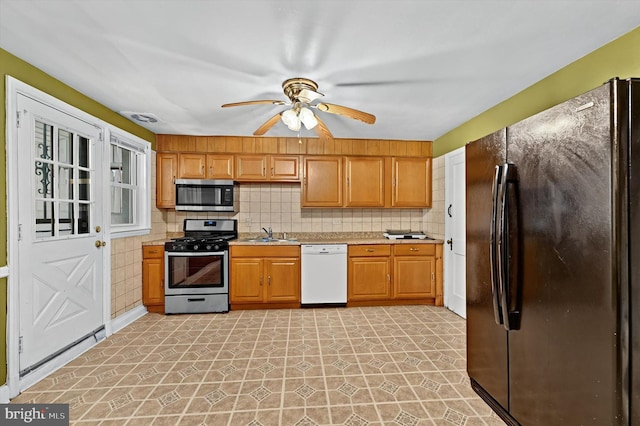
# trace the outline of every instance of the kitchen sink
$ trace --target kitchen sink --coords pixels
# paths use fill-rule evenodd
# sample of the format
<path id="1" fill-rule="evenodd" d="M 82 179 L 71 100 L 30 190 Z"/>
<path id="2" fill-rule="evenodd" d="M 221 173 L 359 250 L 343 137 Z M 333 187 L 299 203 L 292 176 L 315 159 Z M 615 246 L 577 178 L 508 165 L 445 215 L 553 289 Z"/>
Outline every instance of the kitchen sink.
<path id="1" fill-rule="evenodd" d="M 240 241 L 251 242 L 262 242 L 266 243 L 277 242 L 297 242 L 297 239 L 284 239 L 270 238 L 264 237 L 266 238 L 260 238 L 244 239 Z"/>

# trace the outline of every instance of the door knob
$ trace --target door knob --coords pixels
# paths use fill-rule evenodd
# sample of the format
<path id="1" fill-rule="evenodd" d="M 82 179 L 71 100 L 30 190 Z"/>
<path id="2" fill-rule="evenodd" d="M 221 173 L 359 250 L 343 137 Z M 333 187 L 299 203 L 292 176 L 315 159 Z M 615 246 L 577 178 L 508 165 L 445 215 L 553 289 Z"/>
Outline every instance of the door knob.
<path id="1" fill-rule="evenodd" d="M 449 239 L 445 242 L 450 245 L 450 249 L 452 252 L 453 241 L 452 239 Z"/>
<path id="2" fill-rule="evenodd" d="M 95 246 L 98 248 L 100 248 L 106 246 L 106 241 L 104 241 L 96 240 L 95 242 Z"/>

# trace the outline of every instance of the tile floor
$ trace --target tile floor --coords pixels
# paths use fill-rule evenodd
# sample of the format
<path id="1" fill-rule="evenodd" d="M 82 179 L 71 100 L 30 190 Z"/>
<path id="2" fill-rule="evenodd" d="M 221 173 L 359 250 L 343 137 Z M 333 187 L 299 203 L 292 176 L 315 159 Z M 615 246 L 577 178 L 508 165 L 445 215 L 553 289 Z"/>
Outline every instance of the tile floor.
<path id="1" fill-rule="evenodd" d="M 465 369 L 465 321 L 446 309 L 427 306 L 240 311 L 220 314 L 166 316 L 150 313 L 107 339 L 66 366 L 21 394 L 13 402 L 70 403 L 71 424 L 86 425 L 338 425 L 505 425 L 472 390 Z"/>

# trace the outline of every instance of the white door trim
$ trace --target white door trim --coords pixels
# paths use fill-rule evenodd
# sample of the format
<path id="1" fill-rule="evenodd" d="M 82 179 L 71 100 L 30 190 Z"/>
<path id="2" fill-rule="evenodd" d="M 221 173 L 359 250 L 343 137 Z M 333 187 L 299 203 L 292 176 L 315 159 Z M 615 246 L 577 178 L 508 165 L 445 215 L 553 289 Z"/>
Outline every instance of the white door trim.
<path id="1" fill-rule="evenodd" d="M 10 182 L 17 182 L 18 176 L 18 153 L 17 116 L 16 111 L 18 94 L 21 94 L 100 128 L 104 136 L 103 158 L 108 158 L 108 124 L 79 109 L 57 99 L 10 76 L 6 76 L 6 111 L 7 119 L 6 123 L 7 207 L 8 212 L 7 231 L 8 244 L 7 263 L 7 268 L 10 272 L 7 277 L 7 384 L 9 388 L 9 397 L 17 396 L 28 382 L 22 383 L 19 374 L 19 354 L 18 350 L 19 332 L 19 286 L 18 267 L 19 261 L 18 232 L 18 194 L 15 187 L 10 186 Z M 102 251 L 103 261 L 103 322 L 107 335 L 111 334 L 110 318 L 111 306 L 110 263 L 110 249 Z M 60 361 L 53 360 L 48 369 L 42 369 L 39 375 L 40 380 L 59 366 Z M 104 240 L 110 248 L 110 231 L 109 221 L 105 220 Z M 103 185 L 104 200 L 109 200 L 109 185 Z M 103 205 L 105 218 L 109 218 L 108 203 Z M 104 182 L 109 182 L 107 168 L 104 169 Z M 39 379 L 31 375 L 29 381 Z"/>

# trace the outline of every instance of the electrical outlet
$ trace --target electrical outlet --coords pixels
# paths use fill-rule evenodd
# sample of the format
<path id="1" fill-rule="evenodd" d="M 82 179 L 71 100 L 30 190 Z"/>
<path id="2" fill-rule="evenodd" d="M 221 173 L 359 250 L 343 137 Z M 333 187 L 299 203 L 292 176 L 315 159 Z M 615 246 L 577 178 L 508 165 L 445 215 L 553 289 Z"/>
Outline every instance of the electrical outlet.
<path id="1" fill-rule="evenodd" d="M 340 225 L 342 222 L 342 220 L 338 218 L 334 218 L 332 222 L 335 225 Z"/>

